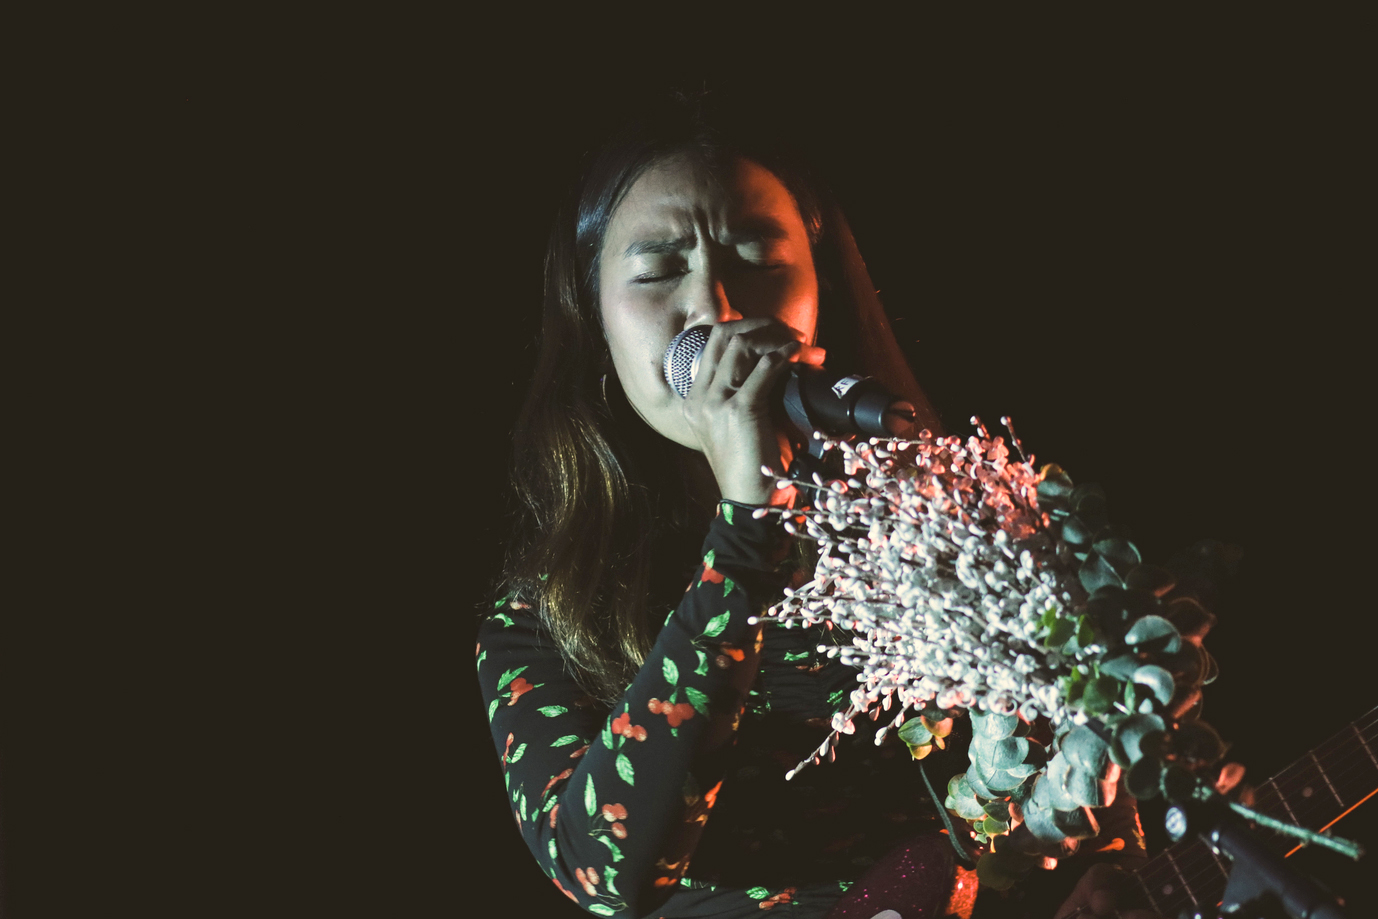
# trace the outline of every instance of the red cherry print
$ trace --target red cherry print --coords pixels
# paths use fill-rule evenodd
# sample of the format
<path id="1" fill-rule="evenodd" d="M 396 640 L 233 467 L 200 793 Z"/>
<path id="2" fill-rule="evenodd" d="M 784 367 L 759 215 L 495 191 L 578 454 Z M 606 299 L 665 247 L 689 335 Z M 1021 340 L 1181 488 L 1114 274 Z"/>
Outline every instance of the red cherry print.
<path id="1" fill-rule="evenodd" d="M 620 839 L 625 839 L 627 835 L 627 831 L 625 827 L 620 821 L 612 825 L 612 831 L 615 836 Z"/>
<path id="2" fill-rule="evenodd" d="M 682 721 L 691 719 L 695 713 L 693 706 L 687 702 L 680 702 L 675 707 L 675 711 L 679 714 Z"/>
<path id="3" fill-rule="evenodd" d="M 640 742 L 646 740 L 647 736 L 647 730 L 642 726 L 634 726 L 634 739 Z"/>
<path id="4" fill-rule="evenodd" d="M 536 687 L 531 684 L 523 677 L 519 677 L 511 682 L 510 689 L 511 697 L 507 704 L 510 706 L 515 704 L 521 696 Z"/>
<path id="5" fill-rule="evenodd" d="M 551 810 L 549 818 L 549 825 L 553 830 L 556 826 L 557 813 L 561 805 L 557 804 Z"/>
<path id="6" fill-rule="evenodd" d="M 661 701 L 655 698 L 649 699 L 648 707 L 649 711 L 654 714 L 659 714 L 661 710 Z"/>

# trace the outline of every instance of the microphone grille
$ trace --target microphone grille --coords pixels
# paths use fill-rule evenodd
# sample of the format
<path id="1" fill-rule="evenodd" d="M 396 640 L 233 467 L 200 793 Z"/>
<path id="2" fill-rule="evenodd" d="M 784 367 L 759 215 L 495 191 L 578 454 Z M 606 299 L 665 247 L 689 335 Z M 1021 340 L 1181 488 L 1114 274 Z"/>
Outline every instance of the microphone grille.
<path id="1" fill-rule="evenodd" d="M 702 352 L 710 334 L 712 326 L 700 325 L 685 330 L 677 335 L 667 348 L 663 363 L 663 370 L 666 381 L 682 398 L 687 396 L 696 376 Z"/>

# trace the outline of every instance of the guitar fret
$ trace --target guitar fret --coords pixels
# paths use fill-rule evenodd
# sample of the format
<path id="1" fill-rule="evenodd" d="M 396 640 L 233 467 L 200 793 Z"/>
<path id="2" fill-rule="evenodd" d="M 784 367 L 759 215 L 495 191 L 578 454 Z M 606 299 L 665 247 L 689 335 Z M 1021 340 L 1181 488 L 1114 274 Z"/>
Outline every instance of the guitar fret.
<path id="1" fill-rule="evenodd" d="M 1159 904 L 1151 891 L 1142 871 L 1134 874 L 1144 892 L 1145 896 L 1148 900 L 1151 907 L 1155 912 L 1164 913 L 1163 907 Z"/>
<path id="2" fill-rule="evenodd" d="M 1257 798 L 1254 807 L 1261 812 L 1312 829 L 1324 829 L 1377 793 L 1378 779 L 1378 709 L 1372 710 L 1348 726 L 1352 734 L 1342 730 L 1273 777 L 1256 786 Z M 1198 911 L 1202 903 L 1217 904 L 1225 888 L 1232 866 L 1202 840 L 1184 840 L 1159 854 L 1134 874 L 1149 907 L 1162 915 L 1172 915 L 1189 904 Z M 1338 808 L 1318 792 L 1323 781 Z"/>
<path id="3" fill-rule="evenodd" d="M 1197 907 L 1200 905 L 1191 887 L 1173 855 L 1170 848 L 1165 853 L 1169 862 L 1176 873 L 1193 905 Z"/>
<path id="4" fill-rule="evenodd" d="M 1369 759 L 1375 767 L 1378 767 L 1378 758 L 1375 757 L 1373 752 L 1365 741 L 1363 735 L 1359 730 L 1356 725 L 1351 725 L 1351 728 L 1354 732 L 1360 744 L 1367 754 Z"/>
<path id="5" fill-rule="evenodd" d="M 1264 784 L 1271 784 L 1279 801 L 1286 810 L 1293 823 L 1297 821 L 1296 816 L 1291 807 L 1288 803 L 1276 781 L 1272 779 L 1268 779 Z"/>
<path id="6" fill-rule="evenodd" d="M 1314 752 L 1313 751 L 1310 755 L 1317 769 L 1325 783 L 1335 798 L 1337 803 L 1341 808 L 1345 807 L 1345 802 L 1326 773 Z"/>

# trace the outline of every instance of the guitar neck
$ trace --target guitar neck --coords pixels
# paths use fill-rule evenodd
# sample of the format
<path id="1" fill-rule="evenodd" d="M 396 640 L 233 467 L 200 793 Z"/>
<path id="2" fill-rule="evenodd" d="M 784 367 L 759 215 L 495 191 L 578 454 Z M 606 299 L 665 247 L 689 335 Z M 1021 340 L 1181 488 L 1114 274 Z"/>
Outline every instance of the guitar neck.
<path id="1" fill-rule="evenodd" d="M 1271 817 L 1314 830 L 1324 830 L 1378 791 L 1378 708 L 1374 708 L 1256 788 L 1254 809 Z M 1173 916 L 1184 910 L 1209 910 L 1222 900 L 1230 865 L 1197 838 L 1172 845 L 1136 872 L 1136 880 L 1149 905 L 1162 915 Z M 1281 853 L 1291 854 L 1297 841 L 1262 829 L 1258 832 Z"/>

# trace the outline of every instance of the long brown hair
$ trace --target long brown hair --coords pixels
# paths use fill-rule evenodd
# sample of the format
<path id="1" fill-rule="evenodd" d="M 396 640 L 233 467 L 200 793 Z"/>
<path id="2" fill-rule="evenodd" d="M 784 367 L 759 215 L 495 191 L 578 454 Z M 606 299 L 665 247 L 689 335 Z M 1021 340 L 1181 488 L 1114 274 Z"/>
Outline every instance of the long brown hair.
<path id="1" fill-rule="evenodd" d="M 730 140 L 692 107 L 680 103 L 624 129 L 590 159 L 579 182 L 557 215 L 546 254 L 543 317 L 536 371 L 514 431 L 514 489 L 520 503 L 516 537 L 509 549 L 501 590 L 537 608 L 575 676 L 590 694 L 608 702 L 620 696 L 646 657 L 660 625 L 693 568 L 705 521 L 695 517 L 683 475 L 684 449 L 653 432 L 629 407 L 618 385 L 601 324 L 597 267 L 606 227 L 623 195 L 650 165 L 672 155 L 691 156 L 713 171 L 742 156 L 771 170 L 793 195 L 809 233 L 820 284 L 818 343 L 829 351 L 828 365 L 870 374 L 918 407 L 921 425 L 938 431 L 937 418 L 905 362 L 844 218 L 806 167 L 747 130 L 737 129 Z"/>

